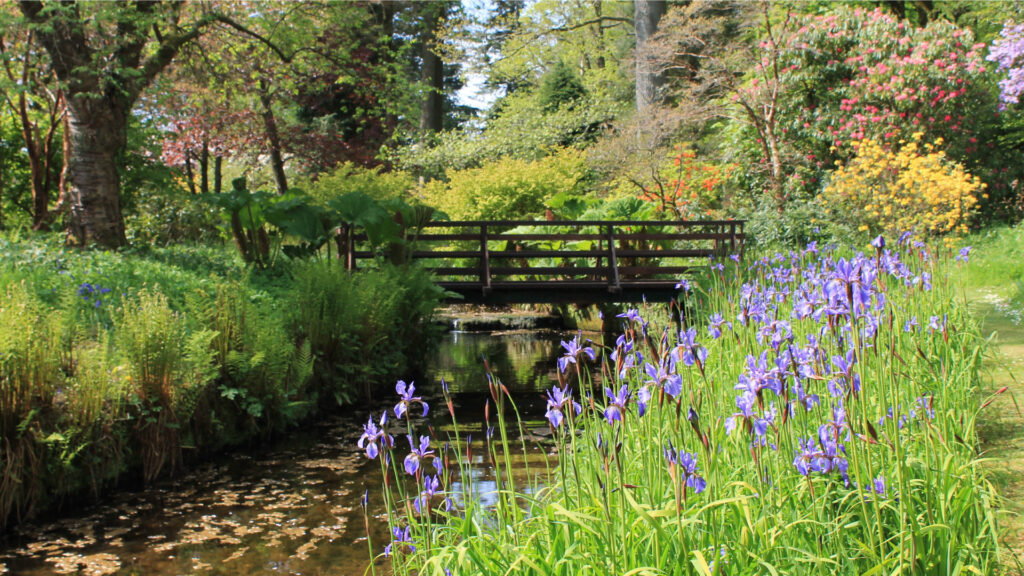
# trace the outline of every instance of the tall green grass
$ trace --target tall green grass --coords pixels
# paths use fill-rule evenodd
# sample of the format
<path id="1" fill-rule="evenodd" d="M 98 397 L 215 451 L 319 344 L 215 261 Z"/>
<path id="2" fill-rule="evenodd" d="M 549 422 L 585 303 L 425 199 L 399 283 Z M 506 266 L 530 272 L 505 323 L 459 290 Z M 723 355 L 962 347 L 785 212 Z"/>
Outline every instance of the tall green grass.
<path id="1" fill-rule="evenodd" d="M 996 496 L 977 458 L 976 420 L 981 408 L 978 373 L 984 344 L 947 274 L 956 263 L 928 247 L 903 244 L 886 255 L 819 254 L 811 250 L 761 258 L 749 265 L 715 268 L 687 298 L 695 307 L 680 335 L 654 321 L 657 315 L 643 310 L 624 320 L 622 339 L 591 363 L 581 341 L 569 342 L 561 381 L 574 387 L 580 413 L 553 393 L 548 408 L 560 405 L 564 421 L 552 427 L 558 460 L 548 480 L 523 487 L 513 483 L 513 457 L 526 447 L 514 441 L 517 423 L 497 421 L 486 442 L 495 471 L 494 507 L 473 501 L 465 438 L 457 432 L 431 439 L 429 463 L 411 476 L 403 467 L 408 441 L 393 441 L 368 422 L 362 444 L 375 437 L 384 448 L 385 499 L 394 536 L 388 555 L 397 574 L 935 574 L 991 574 L 997 561 Z M 743 417 L 738 387 L 777 367 L 776 383 L 748 397 L 751 417 Z M 429 489 L 435 460 L 441 481 L 428 513 L 409 504 Z M 842 311 L 841 304 L 862 289 L 867 304 Z M 492 405 L 511 401 L 500 385 L 494 385 Z M 709 330 L 716 312 L 725 322 L 717 339 Z M 651 396 L 641 417 L 638 404 L 643 389 Z M 403 423 L 418 438 L 418 419 Z M 804 309 L 812 294 L 829 296 Z"/>

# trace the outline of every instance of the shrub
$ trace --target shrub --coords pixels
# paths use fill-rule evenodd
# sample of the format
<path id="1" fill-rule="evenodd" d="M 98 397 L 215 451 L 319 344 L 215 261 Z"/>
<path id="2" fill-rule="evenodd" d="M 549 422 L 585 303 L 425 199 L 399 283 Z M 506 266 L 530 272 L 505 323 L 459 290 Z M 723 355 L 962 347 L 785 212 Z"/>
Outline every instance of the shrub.
<path id="1" fill-rule="evenodd" d="M 736 170 L 736 166 L 732 164 L 718 164 L 699 159 L 695 151 L 687 146 L 676 146 L 669 154 L 656 173 L 641 181 L 630 179 L 627 183 L 619 184 L 631 187 L 635 191 L 639 191 L 638 197 L 654 206 L 657 214 L 663 217 L 681 219 L 698 219 L 711 217 L 722 204 L 726 182 Z"/>
<path id="2" fill-rule="evenodd" d="M 325 205 L 329 200 L 353 192 L 360 192 L 378 201 L 405 197 L 415 188 L 416 182 L 412 175 L 406 172 L 398 171 L 384 172 L 381 167 L 367 168 L 346 161 L 330 172 L 318 175 L 315 179 L 305 183 L 298 183 L 296 187 L 304 189 L 317 201 Z"/>
<path id="3" fill-rule="evenodd" d="M 505 158 L 485 164 L 479 168 L 450 171 L 446 174 L 448 182 L 434 181 L 424 189 L 424 198 L 427 203 L 445 212 L 453 219 L 520 219 L 538 216 L 544 213 L 546 202 L 560 192 L 582 193 L 591 176 L 582 152 L 572 149 L 563 149 L 550 156 L 534 161 Z"/>
<path id="4" fill-rule="evenodd" d="M 848 220 L 860 231 L 896 235 L 904 231 L 913 231 L 920 235 L 936 236 L 966 233 L 969 220 L 985 187 L 978 177 L 972 176 L 958 163 L 949 159 L 938 147 L 942 144 L 941 139 L 932 144 L 918 145 L 922 134 L 918 133 L 897 152 L 893 152 L 874 140 L 868 138 L 859 144 L 857 154 L 847 165 L 839 165 L 823 194 L 835 218 Z"/>

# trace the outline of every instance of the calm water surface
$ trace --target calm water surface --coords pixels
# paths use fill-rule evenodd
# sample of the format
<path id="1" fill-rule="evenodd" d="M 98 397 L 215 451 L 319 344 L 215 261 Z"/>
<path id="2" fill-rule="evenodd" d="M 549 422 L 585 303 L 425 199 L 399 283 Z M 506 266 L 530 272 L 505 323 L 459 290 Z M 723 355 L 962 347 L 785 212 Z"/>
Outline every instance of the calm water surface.
<path id="1" fill-rule="evenodd" d="M 117 493 L 60 520 L 24 527 L 0 542 L 0 573 L 35 576 L 58 573 L 98 575 L 247 574 L 359 575 L 367 571 L 370 556 L 360 499 L 366 489 L 370 491 L 371 533 L 375 555 L 380 553 L 389 540 L 379 490 L 380 467 L 376 461 L 367 461 L 355 446 L 368 413 L 365 408 L 308 427 L 269 447 L 220 456 L 216 462 L 199 466 L 189 474 L 140 491 Z M 482 419 L 487 381 L 481 358 L 485 356 L 498 376 L 515 395 L 527 429 L 541 437 L 544 431 L 542 389 L 552 386 L 560 341 L 572 335 L 547 333 L 482 334 L 453 332 L 446 336 L 430 365 L 431 382 L 417 384 L 430 399 L 433 430 L 441 438 L 452 429 L 438 395 L 438 380 L 444 376 L 455 396 L 456 411 L 463 434 L 472 433 L 474 445 L 484 436 Z M 487 503 L 494 485 L 482 444 L 474 449 L 474 485 L 479 499 Z M 530 462 L 535 482 L 549 457 L 543 443 L 527 442 L 531 450 L 519 459 Z M 392 399 L 382 397 L 373 412 L 378 414 Z"/>

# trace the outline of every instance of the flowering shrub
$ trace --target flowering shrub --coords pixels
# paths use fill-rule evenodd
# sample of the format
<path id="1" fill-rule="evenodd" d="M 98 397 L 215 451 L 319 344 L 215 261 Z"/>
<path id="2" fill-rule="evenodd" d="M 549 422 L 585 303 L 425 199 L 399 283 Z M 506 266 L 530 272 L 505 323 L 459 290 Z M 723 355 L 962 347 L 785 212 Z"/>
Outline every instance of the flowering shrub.
<path id="1" fill-rule="evenodd" d="M 1024 24 L 1016 24 L 1008 23 L 1000 33 L 1001 38 L 994 41 L 989 54 L 987 60 L 996 62 L 1000 70 L 1006 71 L 1007 77 L 1000 81 L 1001 92 L 1000 97 L 1002 102 L 1017 104 L 1021 95 L 1024 94 Z"/>
<path id="2" fill-rule="evenodd" d="M 843 144 L 868 139 L 888 144 L 910 139 L 912 134 L 920 132 L 926 141 L 945 140 L 948 154 L 959 160 L 980 155 L 981 139 L 977 136 L 995 121 L 995 103 L 989 95 L 985 80 L 984 43 L 975 43 L 972 31 L 940 19 L 918 29 L 879 9 L 871 10 L 843 6 L 825 15 L 805 15 L 794 33 L 786 39 L 781 56 L 789 90 L 784 107 L 788 131 L 809 161 L 833 161 L 848 157 L 852 149 Z"/>
<path id="3" fill-rule="evenodd" d="M 838 167 L 824 193 L 828 205 L 836 218 L 845 219 L 862 231 L 896 233 L 902 230 L 910 230 L 923 235 L 963 234 L 985 186 L 978 177 L 970 175 L 959 163 L 949 160 L 944 152 L 938 149 L 942 141 L 920 145 L 921 134 L 917 133 L 895 153 L 871 138 L 858 143 L 856 156 L 848 163 Z"/>
<path id="4" fill-rule="evenodd" d="M 692 149 L 682 146 L 676 146 L 667 163 L 650 182 L 638 183 L 643 188 L 638 198 L 653 205 L 657 213 L 671 218 L 692 219 L 711 216 L 722 200 L 724 182 L 729 179 L 735 170 L 735 165 L 730 164 L 720 165 L 700 160 Z"/>

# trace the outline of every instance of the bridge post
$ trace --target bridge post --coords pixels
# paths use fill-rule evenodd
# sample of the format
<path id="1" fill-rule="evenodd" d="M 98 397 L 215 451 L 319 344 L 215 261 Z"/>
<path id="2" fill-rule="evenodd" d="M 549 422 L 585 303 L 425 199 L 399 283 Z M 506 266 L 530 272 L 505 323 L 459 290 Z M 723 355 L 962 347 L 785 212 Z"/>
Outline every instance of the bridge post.
<path id="1" fill-rule="evenodd" d="M 614 228 L 614 224 L 609 224 L 607 230 L 608 248 L 609 252 L 608 256 L 609 268 L 608 278 L 609 284 L 609 291 L 613 293 L 621 293 L 621 288 L 618 267 L 615 245 Z"/>
<path id="2" fill-rule="evenodd" d="M 481 288 L 484 295 L 490 293 L 491 289 L 491 278 L 489 254 L 487 224 L 480 224 L 480 231 L 481 252 L 480 259 L 480 278 Z"/>

